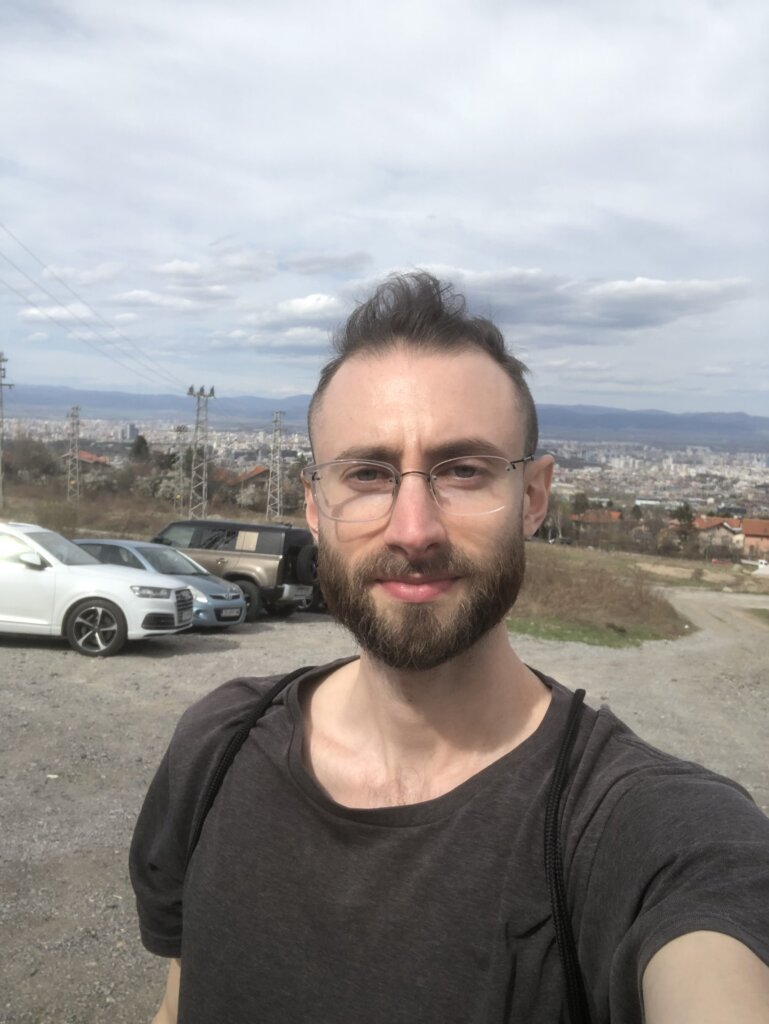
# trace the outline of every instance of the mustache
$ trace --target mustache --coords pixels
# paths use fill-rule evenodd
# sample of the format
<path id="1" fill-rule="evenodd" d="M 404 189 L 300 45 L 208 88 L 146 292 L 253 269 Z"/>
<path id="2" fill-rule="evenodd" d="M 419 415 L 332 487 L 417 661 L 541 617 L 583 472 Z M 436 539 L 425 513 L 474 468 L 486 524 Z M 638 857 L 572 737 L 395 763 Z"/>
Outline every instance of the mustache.
<path id="1" fill-rule="evenodd" d="M 412 559 L 391 551 L 378 552 L 363 559 L 354 567 L 353 576 L 357 582 L 369 582 L 384 577 L 397 577 L 412 574 L 445 574 L 459 576 L 474 576 L 477 568 L 473 561 L 455 550 L 448 548 L 427 557 L 419 559 Z"/>

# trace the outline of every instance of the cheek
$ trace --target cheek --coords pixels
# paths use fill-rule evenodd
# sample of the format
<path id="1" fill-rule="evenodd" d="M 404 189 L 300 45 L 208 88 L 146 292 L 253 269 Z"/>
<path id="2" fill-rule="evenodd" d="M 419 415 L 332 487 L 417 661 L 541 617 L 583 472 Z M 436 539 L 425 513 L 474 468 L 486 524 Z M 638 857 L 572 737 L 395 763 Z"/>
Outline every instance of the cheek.
<path id="1" fill-rule="evenodd" d="M 500 550 L 508 544 L 511 535 L 521 530 L 521 511 L 516 505 L 485 516 L 469 517 L 446 517 L 449 541 L 452 546 L 469 554 L 476 552 L 480 555 L 487 557 L 495 550 Z"/>
<path id="2" fill-rule="evenodd" d="M 371 544 L 381 543 L 380 535 L 383 531 L 384 520 L 380 523 L 350 523 L 327 519 L 319 517 L 319 541 L 328 545 L 339 551 L 352 553 Z"/>

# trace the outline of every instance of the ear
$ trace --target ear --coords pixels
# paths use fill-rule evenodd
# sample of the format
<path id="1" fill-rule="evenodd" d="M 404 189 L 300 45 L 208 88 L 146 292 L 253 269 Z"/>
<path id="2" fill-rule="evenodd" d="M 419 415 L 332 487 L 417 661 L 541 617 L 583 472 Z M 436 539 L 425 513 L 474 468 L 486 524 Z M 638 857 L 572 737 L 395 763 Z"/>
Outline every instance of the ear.
<path id="1" fill-rule="evenodd" d="M 318 521 L 319 515 L 312 492 L 311 484 L 307 481 L 303 480 L 305 503 L 305 515 L 307 523 L 316 544 L 318 543 Z"/>
<path id="2" fill-rule="evenodd" d="M 523 527 L 524 537 L 532 537 L 547 515 L 549 494 L 551 486 L 554 466 L 554 458 L 550 455 L 544 455 L 525 466 L 524 488 Z"/>

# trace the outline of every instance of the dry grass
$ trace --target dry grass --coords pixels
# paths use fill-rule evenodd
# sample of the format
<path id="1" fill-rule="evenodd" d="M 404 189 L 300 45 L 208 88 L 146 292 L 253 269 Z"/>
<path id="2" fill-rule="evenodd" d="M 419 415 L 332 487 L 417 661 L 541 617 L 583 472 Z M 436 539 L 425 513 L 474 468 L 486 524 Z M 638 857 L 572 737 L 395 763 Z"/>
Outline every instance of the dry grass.
<path id="1" fill-rule="evenodd" d="M 509 623 L 511 629 L 547 638 L 579 640 L 584 642 L 622 646 L 652 639 L 669 639 L 683 635 L 690 627 L 663 597 L 655 593 L 646 576 L 632 566 L 624 565 L 621 570 L 599 552 L 577 551 L 536 543 L 527 545 L 528 570 L 525 583 Z"/>
<path id="2" fill-rule="evenodd" d="M 150 539 L 172 520 L 188 518 L 185 512 L 175 513 L 171 505 L 138 496 L 114 495 L 82 496 L 79 505 L 67 502 L 65 495 L 60 497 L 42 496 L 39 487 L 15 487 L 6 497 L 0 519 L 30 522 L 72 537 L 93 533 L 106 536 Z M 211 502 L 208 511 L 208 516 L 245 521 L 263 521 L 263 515 L 227 505 L 221 505 Z M 287 522 L 297 517 L 286 517 Z"/>

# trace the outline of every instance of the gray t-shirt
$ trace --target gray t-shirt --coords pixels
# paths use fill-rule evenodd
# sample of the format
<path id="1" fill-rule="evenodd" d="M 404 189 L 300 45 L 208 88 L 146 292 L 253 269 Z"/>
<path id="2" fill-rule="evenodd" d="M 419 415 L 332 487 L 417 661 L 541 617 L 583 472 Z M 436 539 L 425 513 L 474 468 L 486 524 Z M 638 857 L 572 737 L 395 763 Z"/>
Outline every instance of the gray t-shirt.
<path id="1" fill-rule="evenodd" d="M 541 675 L 553 698 L 540 728 L 520 746 L 444 796 L 415 805 L 353 810 L 329 800 L 304 767 L 298 686 L 334 667 L 328 665 L 291 684 L 252 730 L 224 779 L 186 873 L 185 864 L 192 820 L 221 752 L 260 694 L 277 678 L 231 680 L 185 712 L 147 796 L 132 844 L 131 867 L 144 945 L 156 954 L 183 958 L 179 1024 L 550 1024 L 565 1019 L 563 979 L 554 936 L 543 858 L 544 803 L 571 696 L 563 686 Z M 672 937 L 702 928 L 734 935 L 769 963 L 769 822 L 737 784 L 649 747 L 607 710 L 584 709 L 564 801 L 562 825 L 568 902 L 594 1022 L 641 1022 L 640 978 L 649 958 Z"/>

